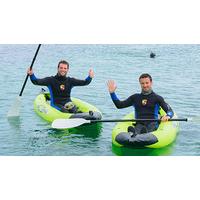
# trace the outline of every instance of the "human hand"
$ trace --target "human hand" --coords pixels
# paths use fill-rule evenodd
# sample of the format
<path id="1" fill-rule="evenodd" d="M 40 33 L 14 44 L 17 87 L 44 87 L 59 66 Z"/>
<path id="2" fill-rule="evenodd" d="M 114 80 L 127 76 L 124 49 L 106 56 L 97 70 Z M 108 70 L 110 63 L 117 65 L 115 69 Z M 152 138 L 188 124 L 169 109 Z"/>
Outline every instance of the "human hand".
<path id="1" fill-rule="evenodd" d="M 166 115 L 162 117 L 161 120 L 163 122 L 165 122 L 169 120 L 170 118 L 170 117 Z"/>
<path id="2" fill-rule="evenodd" d="M 91 70 L 90 68 L 89 73 L 90 78 L 94 78 L 94 72 L 92 68 Z"/>
<path id="3" fill-rule="evenodd" d="M 109 92 L 111 93 L 115 92 L 115 91 L 117 88 L 117 86 L 115 82 L 113 81 L 115 80 L 108 80 L 107 84 Z"/>
<path id="4" fill-rule="evenodd" d="M 34 74 L 33 73 L 33 70 L 30 70 L 30 66 L 27 70 L 27 74 L 30 75 Z"/>

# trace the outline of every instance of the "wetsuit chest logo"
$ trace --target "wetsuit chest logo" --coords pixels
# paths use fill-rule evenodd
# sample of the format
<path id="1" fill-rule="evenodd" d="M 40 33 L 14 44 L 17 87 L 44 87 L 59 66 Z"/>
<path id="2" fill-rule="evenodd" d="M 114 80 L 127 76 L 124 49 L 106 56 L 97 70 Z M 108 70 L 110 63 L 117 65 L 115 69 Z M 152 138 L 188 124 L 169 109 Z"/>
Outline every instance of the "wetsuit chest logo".
<path id="1" fill-rule="evenodd" d="M 65 89 L 65 85 L 61 84 L 63 85 L 60 85 L 60 88 L 63 92 Z"/>
<path id="2" fill-rule="evenodd" d="M 143 99 L 142 102 L 143 107 L 144 106 L 147 105 L 147 99 Z"/>

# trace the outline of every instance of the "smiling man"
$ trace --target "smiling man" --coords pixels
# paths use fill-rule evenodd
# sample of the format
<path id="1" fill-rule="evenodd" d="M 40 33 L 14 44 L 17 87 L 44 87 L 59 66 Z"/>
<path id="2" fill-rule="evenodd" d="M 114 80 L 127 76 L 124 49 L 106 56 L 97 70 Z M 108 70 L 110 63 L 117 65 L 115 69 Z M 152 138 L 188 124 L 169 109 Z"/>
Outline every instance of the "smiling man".
<path id="1" fill-rule="evenodd" d="M 164 101 L 163 97 L 160 96 L 153 92 L 152 87 L 152 77 L 148 74 L 143 74 L 139 77 L 139 81 L 141 88 L 141 93 L 137 93 L 132 95 L 125 100 L 124 101 L 120 101 L 115 92 L 115 91 L 117 87 L 114 81 L 113 80 L 109 80 L 107 84 L 112 99 L 115 105 L 118 109 L 124 108 L 132 106 L 135 108 L 135 118 L 138 119 L 158 119 L 159 113 L 159 108 L 161 107 L 166 113 L 167 114 L 160 119 L 163 121 L 168 121 L 168 119 L 172 118 L 174 114 L 173 111 L 169 105 Z M 157 129 L 159 124 L 157 122 L 145 121 L 143 122 L 137 122 L 134 128 L 133 126 L 128 127 L 128 132 L 130 132 L 131 136 L 136 136 L 134 135 L 142 133 L 151 132 Z"/>
<path id="2" fill-rule="evenodd" d="M 33 84 L 43 86 L 47 86 L 50 92 L 51 100 L 51 106 L 52 106 L 59 110 L 63 112 L 66 112 L 75 113 L 77 110 L 76 106 L 72 103 L 70 96 L 72 87 L 77 86 L 84 86 L 89 84 L 94 76 L 94 71 L 90 68 L 88 76 L 85 80 L 81 80 L 73 78 L 67 76 L 67 74 L 69 70 L 69 64 L 66 60 L 61 60 L 58 64 L 57 70 L 58 70 L 56 75 L 54 76 L 39 79 L 34 75 L 33 70 L 28 69 L 27 73 L 30 75 L 30 78 Z"/>

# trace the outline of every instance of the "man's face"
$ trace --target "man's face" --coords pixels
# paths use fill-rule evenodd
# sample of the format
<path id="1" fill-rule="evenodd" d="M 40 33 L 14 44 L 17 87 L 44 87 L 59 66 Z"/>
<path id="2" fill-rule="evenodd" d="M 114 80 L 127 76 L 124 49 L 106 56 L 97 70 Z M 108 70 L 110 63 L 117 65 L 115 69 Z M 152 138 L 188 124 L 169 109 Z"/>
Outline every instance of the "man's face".
<path id="1" fill-rule="evenodd" d="M 66 76 L 68 72 L 69 68 L 68 68 L 67 64 L 65 64 L 61 63 L 58 68 L 58 74 L 62 76 Z"/>
<path id="2" fill-rule="evenodd" d="M 148 77 L 146 78 L 142 78 L 139 80 L 141 87 L 141 89 L 145 92 L 147 92 L 152 89 L 152 82 Z"/>

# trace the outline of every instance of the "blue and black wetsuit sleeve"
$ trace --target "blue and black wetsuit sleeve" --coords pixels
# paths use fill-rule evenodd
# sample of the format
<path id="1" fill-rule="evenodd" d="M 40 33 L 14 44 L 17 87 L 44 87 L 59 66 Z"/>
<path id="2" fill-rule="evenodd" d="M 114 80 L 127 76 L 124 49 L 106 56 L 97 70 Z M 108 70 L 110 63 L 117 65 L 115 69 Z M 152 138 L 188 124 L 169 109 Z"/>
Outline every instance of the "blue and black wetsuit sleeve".
<path id="1" fill-rule="evenodd" d="M 117 96 L 116 93 L 110 93 L 111 97 L 112 100 L 116 107 L 119 109 L 128 107 L 133 106 L 134 102 L 134 95 L 133 95 L 129 97 L 125 100 L 124 101 L 120 101 Z"/>
<path id="2" fill-rule="evenodd" d="M 92 79 L 89 75 L 85 80 L 81 80 L 74 78 L 70 78 L 71 85 L 74 86 L 84 86 L 90 84 L 90 83 L 92 80 Z"/>
<path id="3" fill-rule="evenodd" d="M 174 115 L 174 113 L 172 109 L 169 104 L 166 103 L 162 97 L 159 97 L 159 102 L 160 100 L 159 104 L 166 113 L 168 117 L 169 116 L 171 119 Z"/>
<path id="4" fill-rule="evenodd" d="M 30 77 L 31 82 L 36 85 L 45 86 L 51 85 L 50 84 L 51 77 L 47 77 L 42 79 L 38 79 L 33 73 Z"/>

